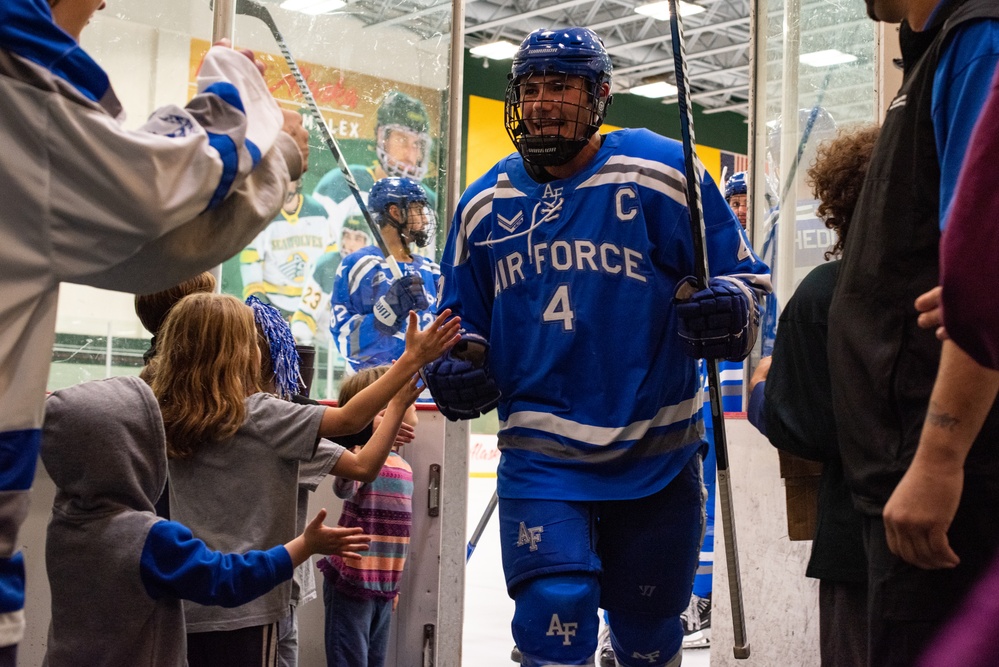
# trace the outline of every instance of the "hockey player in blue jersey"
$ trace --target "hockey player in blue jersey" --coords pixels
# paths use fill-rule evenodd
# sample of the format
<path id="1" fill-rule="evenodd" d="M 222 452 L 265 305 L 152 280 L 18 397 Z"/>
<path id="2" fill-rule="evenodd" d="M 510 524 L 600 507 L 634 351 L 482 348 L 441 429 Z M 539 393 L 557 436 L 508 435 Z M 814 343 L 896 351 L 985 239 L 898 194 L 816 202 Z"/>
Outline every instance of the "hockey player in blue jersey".
<path id="1" fill-rule="evenodd" d="M 424 188 L 414 179 L 393 177 L 375 181 L 368 196 L 369 211 L 380 230 L 391 257 L 386 259 L 377 246 L 368 246 L 344 258 L 339 266 L 333 288 L 331 331 L 338 349 L 352 372 L 369 367 L 392 363 L 404 350 L 408 311 L 416 311 L 422 326 L 434 319 L 433 308 L 437 302 L 440 267 L 430 259 L 412 252 L 410 246 L 425 247 L 430 243 L 437 225 Z M 402 269 L 403 278 L 394 279 L 388 262 L 397 262 Z"/>
<path id="2" fill-rule="evenodd" d="M 597 642 L 598 606 L 608 611 L 614 652 L 619 665 L 657 667 L 680 664 L 682 634 L 680 616 L 690 598 L 703 525 L 701 460 L 704 444 L 697 365 L 692 356 L 741 359 L 754 344 L 760 296 L 769 290 L 768 268 L 753 254 L 743 231 L 708 174 L 702 181 L 708 255 L 713 275 L 708 288 L 697 292 L 687 277 L 695 272 L 681 144 L 645 130 L 621 130 L 602 136 L 598 131 L 610 100 L 612 64 L 598 36 L 586 28 L 531 32 L 516 54 L 506 97 L 506 127 L 517 150 L 467 188 L 457 208 L 442 261 L 441 308 L 450 307 L 463 318 L 465 344 L 423 370 L 440 410 L 449 418 L 472 418 L 498 402 L 500 459 L 498 486 L 503 562 L 509 593 L 517 605 L 511 628 L 524 665 L 592 665 Z"/>

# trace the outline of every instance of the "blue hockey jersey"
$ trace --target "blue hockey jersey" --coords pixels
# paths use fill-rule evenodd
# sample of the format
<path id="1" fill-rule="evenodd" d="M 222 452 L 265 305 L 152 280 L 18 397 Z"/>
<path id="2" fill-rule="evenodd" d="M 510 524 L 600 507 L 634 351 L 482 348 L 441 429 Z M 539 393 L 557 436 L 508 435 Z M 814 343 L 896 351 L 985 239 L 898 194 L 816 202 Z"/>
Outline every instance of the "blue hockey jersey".
<path id="1" fill-rule="evenodd" d="M 405 348 L 406 323 L 394 336 L 386 336 L 375 329 L 373 309 L 375 302 L 387 293 L 394 278 L 387 262 L 379 249 L 374 246 L 368 246 L 344 258 L 338 268 L 333 288 L 331 330 L 336 346 L 353 371 L 374 366 L 389 364 L 400 357 Z M 438 284 L 441 266 L 425 257 L 414 254 L 412 263 L 398 262 L 404 274 L 418 273 L 422 278 L 429 305 L 428 309 L 418 313 L 421 329 L 433 321 L 438 295 Z"/>
<path id="2" fill-rule="evenodd" d="M 464 327 L 490 339 L 490 363 L 502 395 L 499 410 L 499 492 L 501 497 L 579 500 L 642 498 L 664 487 L 686 462 L 703 437 L 697 364 L 681 351 L 672 299 L 677 283 L 695 271 L 681 145 L 646 130 L 622 130 L 608 134 L 595 158 L 574 177 L 539 184 L 529 177 L 518 154 L 507 156 L 466 190 L 457 208 L 443 258 L 440 309 L 449 308 L 462 317 Z M 702 184 L 709 261 L 713 275 L 725 274 L 743 279 L 758 296 L 770 290 L 769 270 L 752 251 L 743 231 L 709 175 L 704 174 Z"/>

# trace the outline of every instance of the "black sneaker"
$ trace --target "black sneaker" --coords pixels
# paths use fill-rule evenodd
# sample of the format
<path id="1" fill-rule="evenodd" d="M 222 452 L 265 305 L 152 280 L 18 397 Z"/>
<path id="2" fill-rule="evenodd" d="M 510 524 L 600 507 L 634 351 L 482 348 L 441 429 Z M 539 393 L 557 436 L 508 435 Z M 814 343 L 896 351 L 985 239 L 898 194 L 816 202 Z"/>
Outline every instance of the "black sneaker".
<path id="1" fill-rule="evenodd" d="M 522 654 L 518 647 L 516 645 L 512 648 L 510 657 L 512 661 L 518 665 L 522 664 Z"/>
<path id="2" fill-rule="evenodd" d="M 680 615 L 684 633 L 682 645 L 683 649 L 705 648 L 710 646 L 711 626 L 710 618 L 711 614 L 711 594 L 703 598 L 696 595 L 692 595 L 687 609 Z"/>

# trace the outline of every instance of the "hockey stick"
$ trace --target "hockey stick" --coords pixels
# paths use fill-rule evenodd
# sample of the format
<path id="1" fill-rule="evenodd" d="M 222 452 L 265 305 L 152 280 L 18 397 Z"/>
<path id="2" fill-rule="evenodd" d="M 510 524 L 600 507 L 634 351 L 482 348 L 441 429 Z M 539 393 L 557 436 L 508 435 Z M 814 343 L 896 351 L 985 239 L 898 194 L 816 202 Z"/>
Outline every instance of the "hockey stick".
<path id="1" fill-rule="evenodd" d="M 467 563 L 476 547 L 478 542 L 486 527 L 498 503 L 498 492 L 494 491 L 483 514 L 480 519 L 469 540 L 466 553 L 466 563 Z"/>
<path id="2" fill-rule="evenodd" d="M 308 85 L 272 16 L 268 8 L 253 0 L 236 0 L 236 14 L 254 17 L 261 21 L 267 26 L 276 42 L 293 76 L 300 91 L 319 126 L 323 140 L 334 157 L 361 212 L 379 248 L 386 259 L 394 279 L 398 280 L 403 276 L 402 271 L 388 249 L 380 230 L 373 220 L 361 194 L 360 190 L 343 154 L 325 122 L 321 112 Z"/>
<path id="3" fill-rule="evenodd" d="M 726 436 L 717 360 L 707 360 L 707 366 L 717 465 L 718 489 L 720 494 L 729 588 L 732 610 L 734 641 L 733 651 L 735 659 L 747 659 L 750 654 L 750 646 L 747 640 L 737 548 Z M 678 0 L 669 0 L 671 42 L 673 53 L 686 178 L 686 193 L 694 250 L 696 279 L 700 289 L 708 286 L 709 273 L 700 185 L 695 148 L 693 120 Z"/>

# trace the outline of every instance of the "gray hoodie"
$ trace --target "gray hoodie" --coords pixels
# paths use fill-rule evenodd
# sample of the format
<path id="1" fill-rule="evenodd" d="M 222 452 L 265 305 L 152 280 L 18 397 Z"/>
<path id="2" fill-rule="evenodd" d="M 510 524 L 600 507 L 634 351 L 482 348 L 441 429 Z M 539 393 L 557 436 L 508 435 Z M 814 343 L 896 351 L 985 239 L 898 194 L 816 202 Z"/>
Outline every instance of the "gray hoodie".
<path id="1" fill-rule="evenodd" d="M 186 633 L 181 598 L 214 605 L 239 606 L 292 578 L 292 562 L 284 546 L 237 555 L 213 552 L 179 523 L 161 520 L 154 513 L 154 502 L 163 491 L 167 474 L 166 440 L 159 408 L 151 389 L 136 377 L 122 377 L 80 384 L 54 393 L 47 400 L 41 450 L 42 461 L 58 488 L 47 533 L 46 562 L 52 593 L 52 615 L 45 664 L 49 666 L 168 667 L 186 665 Z"/>
<path id="2" fill-rule="evenodd" d="M 53 393 L 47 400 L 41 452 L 43 463 L 58 488 L 47 533 L 46 564 L 52 592 L 52 612 L 46 664 L 55 665 L 186 665 L 186 642 L 183 612 L 179 599 L 151 599 L 140 577 L 140 562 L 148 532 L 158 520 L 153 508 L 166 483 L 167 469 L 165 432 L 156 399 L 147 385 L 136 377 L 122 377 L 76 385 Z"/>

